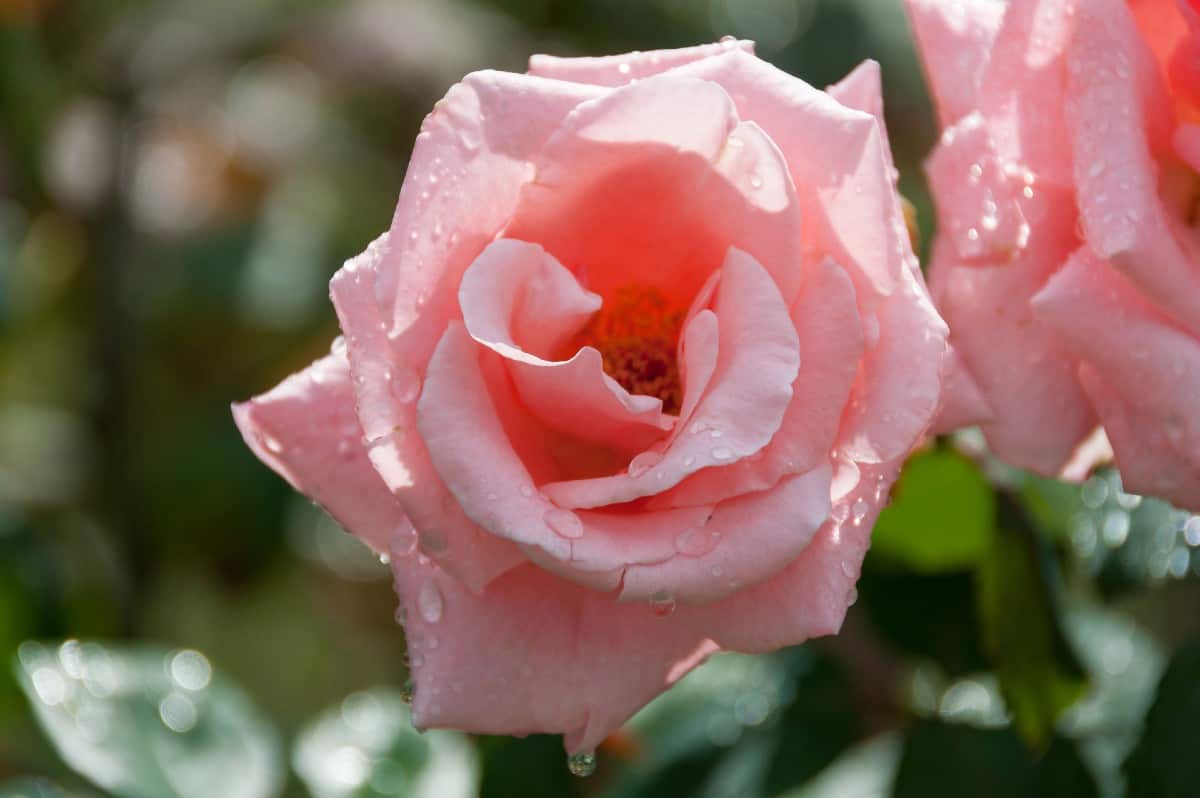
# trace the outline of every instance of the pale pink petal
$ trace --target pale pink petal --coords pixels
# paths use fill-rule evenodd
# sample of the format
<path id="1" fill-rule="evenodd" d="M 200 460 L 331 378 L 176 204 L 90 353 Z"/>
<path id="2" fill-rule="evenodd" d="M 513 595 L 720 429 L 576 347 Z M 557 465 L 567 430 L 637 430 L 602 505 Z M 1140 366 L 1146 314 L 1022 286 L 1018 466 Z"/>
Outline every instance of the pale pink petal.
<path id="1" fill-rule="evenodd" d="M 961 262 L 991 265 L 1011 261 L 1027 243 L 1030 231 L 1021 207 L 1021 193 L 1026 186 L 1019 176 L 1007 174 L 996 154 L 986 121 L 980 113 L 971 113 L 944 131 L 938 145 L 925 165 L 937 211 L 940 236 L 949 237 Z"/>
<path id="2" fill-rule="evenodd" d="M 697 472 L 667 493 L 650 500 L 653 506 L 682 506 L 707 503 L 775 486 L 784 475 L 807 472 L 828 458 L 864 349 L 853 284 L 844 271 L 829 259 L 816 264 L 805 277 L 799 297 L 790 314 L 799 337 L 802 360 L 793 388 L 793 395 L 776 435 L 760 454 L 720 469 L 707 469 Z"/>
<path id="3" fill-rule="evenodd" d="M 929 277 L 940 309 L 951 327 L 953 344 L 991 409 L 991 418 L 981 424 L 992 450 L 1009 463 L 1048 475 L 1057 474 L 1076 447 L 1097 423 L 1076 378 L 1076 358 L 1062 347 L 1055 332 L 1036 318 L 1028 302 L 1076 245 L 1069 196 L 1057 195 L 1051 199 L 1052 212 L 1033 229 L 1028 246 L 1014 262 L 994 267 L 963 266 L 955 257 L 947 240 L 935 241 Z"/>
<path id="4" fill-rule="evenodd" d="M 987 121 L 988 130 L 1001 163 L 1013 163 L 1032 170 L 1041 181 L 1064 187 L 1071 182 L 1070 143 L 1064 134 L 1063 110 L 1066 103 L 1063 68 L 1079 0 L 1021 0 L 1007 3 L 1003 19 L 980 77 L 976 106 Z"/>
<path id="5" fill-rule="evenodd" d="M 806 254 L 816 260 L 828 256 L 842 265 L 853 279 L 869 348 L 863 367 L 864 378 L 850 407 L 849 435 L 856 459 L 882 461 L 908 451 L 924 434 L 937 408 L 946 331 L 919 279 L 898 198 L 894 190 L 891 164 L 877 120 L 868 113 L 847 108 L 828 95 L 757 59 L 736 51 L 681 67 L 667 74 L 700 77 L 721 84 L 735 100 L 740 118 L 757 123 L 785 155 L 800 205 Z M 898 392 L 906 399 L 896 407 Z"/>
<path id="6" fill-rule="evenodd" d="M 413 151 L 391 230 L 334 276 L 330 289 L 348 345 L 358 410 L 364 433 L 373 443 L 369 454 L 376 468 L 403 505 L 406 513 L 431 544 L 424 551 L 465 580 L 472 567 L 481 571 L 467 581 L 476 586 L 524 558 L 514 546 L 487 533 L 466 518 L 436 474 L 420 436 L 412 433 L 420 376 L 448 320 L 458 317 L 457 288 L 463 272 L 512 214 L 522 184 L 532 177 L 527 162 L 577 104 L 603 93 L 603 89 L 499 72 L 473 73 L 452 89 L 425 121 Z"/>
<path id="7" fill-rule="evenodd" d="M 268 392 L 233 407 L 233 415 L 245 441 L 258 458 L 286 479 L 293 487 L 324 507 L 341 525 L 379 553 L 388 553 L 396 538 L 412 541 L 413 531 L 401 507 L 369 463 L 362 441 L 362 433 L 355 413 L 349 368 L 344 355 L 335 352 L 315 362 L 304 371 L 293 375 Z"/>
<path id="8" fill-rule="evenodd" d="M 376 275 L 390 243 L 386 233 L 361 255 L 347 263 L 334 279 L 332 292 L 347 343 L 358 415 L 368 443 L 368 457 L 418 531 L 418 544 L 423 552 L 474 589 L 479 590 L 493 577 L 526 560 L 512 543 L 495 536 L 468 519 L 433 468 L 427 449 L 415 429 L 416 401 L 423 387 L 415 367 L 406 366 L 390 343 L 376 291 Z"/>
<path id="9" fill-rule="evenodd" d="M 613 87 L 649 77 L 679 66 L 736 49 L 754 54 L 754 42 L 730 40 L 685 48 L 630 53 L 600 57 L 559 57 L 539 54 L 530 57 L 528 74 L 569 81 Z"/>
<path id="10" fill-rule="evenodd" d="M 730 248 L 716 294 L 714 310 L 718 321 L 718 357 L 716 369 L 685 431 L 679 428 L 666 450 L 643 469 L 608 477 L 558 482 L 542 486 L 545 493 L 560 507 L 587 508 L 625 502 L 662 492 L 701 468 L 726 466 L 763 448 L 777 431 L 792 396 L 792 384 L 797 373 L 800 359 L 796 332 L 774 282 L 759 263 L 745 252 Z"/>
<path id="11" fill-rule="evenodd" d="M 795 192 L 782 154 L 756 126 L 740 123 L 729 95 L 713 82 L 677 77 L 671 73 L 617 89 L 606 96 L 580 105 L 533 160 L 536 179 L 526 186 L 505 236 L 538 243 L 575 274 L 588 289 L 608 298 L 630 283 L 656 290 L 680 308 L 687 306 L 733 245 L 750 253 L 774 276 L 786 298 L 798 280 L 801 239 Z"/>
<path id="12" fill-rule="evenodd" d="M 665 596 L 685 604 L 701 604 L 718 600 L 770 578 L 802 552 L 829 515 L 831 468 L 824 464 L 803 475 L 783 479 L 770 490 L 748 494 L 722 502 L 703 526 L 677 528 L 675 542 L 685 550 L 661 562 L 630 566 L 625 570 L 620 597 L 625 601 L 648 600 Z M 689 557 L 687 539 L 680 540 L 679 535 L 690 535 L 693 540 L 700 538 Z"/>
<path id="13" fill-rule="evenodd" d="M 568 360 L 555 359 L 565 343 L 572 338 L 600 306 L 600 297 L 584 290 L 573 275 L 538 245 L 511 239 L 498 239 L 486 249 L 464 275 L 459 292 L 465 326 L 475 340 L 503 357 L 517 393 L 531 414 L 551 428 L 582 440 L 605 444 L 630 456 L 647 448 L 671 429 L 671 420 L 663 412 L 660 398 L 631 394 L 603 371 L 601 354 L 592 347 L 584 347 Z"/>
<path id="14" fill-rule="evenodd" d="M 933 434 L 945 434 L 963 427 L 989 422 L 995 418 L 990 405 L 958 352 L 952 350 L 946 358 L 943 391 L 943 401 L 932 430 Z"/>
<path id="15" fill-rule="evenodd" d="M 1124 489 L 1132 493 L 1158 496 L 1185 510 L 1200 511 L 1200 462 L 1180 449 L 1177 441 L 1172 439 L 1170 429 L 1160 418 L 1137 407 L 1108 386 L 1095 370 L 1086 365 L 1081 367 L 1080 379 L 1103 422 L 1114 451 Z"/>
<path id="16" fill-rule="evenodd" d="M 658 617 L 646 604 L 621 604 L 609 595 L 577 587 L 533 566 L 518 568 L 493 582 L 482 596 L 474 596 L 434 566 L 421 564 L 414 556 L 393 559 L 397 590 L 405 616 L 411 671 L 414 678 L 413 721 L 416 728 L 447 727 L 485 734 L 563 733 L 565 747 L 572 753 L 592 750 L 630 716 L 708 656 L 716 646 L 670 617 Z"/>
<path id="17" fill-rule="evenodd" d="M 1159 170 L 1150 149 L 1155 110 L 1166 106 L 1157 69 L 1124 4 L 1107 0 L 1094 0 L 1079 8 L 1077 29 L 1071 53 L 1068 86 L 1073 101 L 1068 110 L 1069 133 L 1073 141 L 1075 173 L 1082 223 L 1089 245 L 1126 275 L 1163 310 L 1192 331 L 1200 333 L 1200 254 L 1184 237 L 1181 220 L 1166 209 L 1160 197 Z"/>
<path id="18" fill-rule="evenodd" d="M 948 126 L 978 107 L 977 93 L 980 75 L 989 55 L 1004 14 L 1005 0 L 906 0 L 907 9 L 942 126 Z"/>
<path id="19" fill-rule="evenodd" d="M 1144 489 L 1153 483 L 1149 459 L 1144 453 L 1170 445 L 1180 454 L 1164 460 L 1160 470 L 1174 470 L 1179 461 L 1190 461 L 1192 472 L 1200 470 L 1200 416 L 1196 411 L 1196 397 L 1200 396 L 1200 341 L 1161 314 L 1127 279 L 1083 246 L 1033 300 L 1035 312 L 1061 336 L 1067 346 L 1092 369 L 1105 386 L 1105 404 L 1123 418 L 1118 428 L 1108 427 L 1109 418 L 1103 418 L 1120 465 L 1127 459 L 1138 464 L 1136 484 Z M 1135 442 L 1135 421 L 1139 426 L 1136 431 L 1147 439 L 1143 445 Z M 1133 443 L 1135 451 L 1126 456 L 1122 446 Z M 1200 501 L 1198 497 L 1187 497 L 1191 505 Z M 1115 392 L 1120 402 L 1107 396 Z"/>
<path id="20" fill-rule="evenodd" d="M 547 524 L 547 514 L 555 508 L 537 491 L 525 462 L 517 455 L 499 416 L 480 366 L 481 355 L 494 356 L 492 352 L 476 344 L 459 321 L 449 324 L 428 366 L 425 387 L 418 404 L 416 424 L 438 474 L 468 518 L 498 536 L 518 543 L 540 547 L 553 557 L 566 560 L 570 555 L 570 543 Z"/>
<path id="21" fill-rule="evenodd" d="M 815 637 L 837 632 L 848 608 L 856 600 L 856 584 L 874 522 L 898 471 L 899 463 L 864 465 L 857 468 L 857 481 L 849 493 L 836 499 L 832 514 L 805 549 L 781 571 L 767 581 L 708 605 L 679 607 L 675 615 L 679 620 L 724 648 L 753 653 L 770 651 Z"/>

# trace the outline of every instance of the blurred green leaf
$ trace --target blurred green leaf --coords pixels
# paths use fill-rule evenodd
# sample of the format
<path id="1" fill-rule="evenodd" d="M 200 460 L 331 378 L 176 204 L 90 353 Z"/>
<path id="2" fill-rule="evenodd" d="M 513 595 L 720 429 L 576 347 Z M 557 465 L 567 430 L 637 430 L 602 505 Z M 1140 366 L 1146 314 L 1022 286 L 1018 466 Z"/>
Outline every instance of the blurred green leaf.
<path id="1" fill-rule="evenodd" d="M 1158 687 L 1157 695 L 1146 718 L 1144 732 L 1140 741 L 1125 763 L 1129 798 L 1172 798 L 1196 795 L 1200 779 L 1200 758 L 1196 754 L 1196 744 L 1200 737 L 1200 639 L 1182 645 L 1175 653 Z"/>
<path id="2" fill-rule="evenodd" d="M 79 793 L 68 793 L 58 786 L 43 779 L 21 779 L 0 784 L 0 798 L 84 798 Z"/>
<path id="3" fill-rule="evenodd" d="M 53 647 L 29 641 L 21 645 L 15 666 L 20 683 L 45 733 L 68 765 L 107 791 L 124 798 L 267 798 L 278 793 L 283 772 L 276 734 L 240 690 L 212 670 L 206 658 L 194 651 L 171 651 L 148 647 L 126 648 L 72 640 Z"/>
<path id="4" fill-rule="evenodd" d="M 949 449 L 936 449 L 917 454 L 907 462 L 893 491 L 891 504 L 882 511 L 872 535 L 872 550 L 919 572 L 940 572 L 972 567 L 989 551 L 994 527 L 995 501 L 993 490 L 976 465 L 965 457 Z"/>
<path id="5" fill-rule="evenodd" d="M 483 760 L 483 772 L 480 796 L 519 796 L 523 798 L 559 798 L 576 794 L 584 781 L 571 775 L 566 766 L 566 758 L 561 737 L 548 735 L 531 735 L 521 739 L 506 737 L 488 737 L 480 740 L 480 750 Z M 598 774 L 592 778 L 598 781 L 606 778 L 610 762 L 600 761 Z"/>
<path id="6" fill-rule="evenodd" d="M 871 549 L 868 554 L 858 586 L 860 604 L 866 612 L 875 631 L 891 645 L 906 653 L 933 659 L 950 677 L 983 671 L 989 665 L 981 647 L 980 617 L 973 575 L 967 571 L 922 575 L 879 565 Z"/>
<path id="7" fill-rule="evenodd" d="M 383 798 L 388 795 L 409 798 L 471 798 L 478 793 L 479 765 L 469 740 L 461 733 L 437 730 L 419 733 L 412 727 L 409 709 L 395 688 L 375 688 L 348 696 L 340 704 L 325 711 L 300 733 L 293 754 L 293 766 L 315 798 Z"/>
<path id="8" fill-rule="evenodd" d="M 1001 515 L 990 554 L 981 563 L 977 572 L 978 603 L 985 649 L 994 664 L 1002 691 L 1020 735 L 1035 748 L 1048 744 L 1058 717 L 1087 691 L 1087 678 L 1062 631 L 1051 576 L 1053 560 L 1039 545 L 1023 515 L 1010 499 L 1001 503 Z"/>
<path id="9" fill-rule="evenodd" d="M 661 795 L 769 797 L 811 779 L 859 737 L 859 715 L 853 703 L 848 679 L 834 661 L 812 646 L 796 646 L 771 655 L 751 656 L 729 653 L 716 655 L 639 713 L 627 726 L 634 754 L 602 794 L 608 798 Z"/>
<path id="10" fill-rule="evenodd" d="M 892 791 L 893 798 L 929 798 L 933 796 L 948 798 L 1011 798 L 1016 795 L 1025 798 L 1086 798 L 1097 794 L 1096 786 L 1071 742 L 1060 738 L 1055 739 L 1044 754 L 1038 757 L 1031 753 L 1009 729 L 982 729 L 936 721 L 919 721 L 908 731 Z"/>
<path id="11" fill-rule="evenodd" d="M 898 766 L 902 742 L 898 733 L 892 732 L 872 738 L 846 751 L 805 786 L 782 793 L 779 798 L 872 798 L 887 794 Z"/>

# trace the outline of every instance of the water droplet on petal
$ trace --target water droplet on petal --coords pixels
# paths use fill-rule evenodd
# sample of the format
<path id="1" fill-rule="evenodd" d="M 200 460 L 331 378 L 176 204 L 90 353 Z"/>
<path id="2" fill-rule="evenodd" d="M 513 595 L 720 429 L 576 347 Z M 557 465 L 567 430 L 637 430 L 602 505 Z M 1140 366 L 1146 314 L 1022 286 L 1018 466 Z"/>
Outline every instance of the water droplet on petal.
<path id="1" fill-rule="evenodd" d="M 444 608 L 443 597 L 436 583 L 432 581 L 428 581 L 423 584 L 418 593 L 417 600 L 418 610 L 422 618 L 429 623 L 438 623 L 442 617 Z"/>
<path id="2" fill-rule="evenodd" d="M 583 752 L 570 755 L 567 759 L 567 766 L 570 773 L 575 776 L 580 777 L 589 777 L 596 771 L 596 760 L 594 752 Z"/>
<path id="3" fill-rule="evenodd" d="M 713 459 L 719 461 L 726 461 L 732 459 L 734 455 L 733 451 L 727 447 L 716 447 L 711 452 Z"/>
<path id="4" fill-rule="evenodd" d="M 421 389 L 421 381 L 417 372 L 409 368 L 399 368 L 391 378 L 390 386 L 393 395 L 399 402 L 407 404 L 417 399 Z"/>
<path id="5" fill-rule="evenodd" d="M 523 497 L 528 498 L 533 496 L 534 490 L 531 486 L 525 485 L 520 488 L 520 493 Z"/>
<path id="6" fill-rule="evenodd" d="M 641 476 L 652 467 L 660 462 L 662 458 L 661 454 L 651 451 L 640 453 L 633 458 L 629 464 L 628 469 L 629 476 L 633 478 L 637 478 Z"/>
<path id="7" fill-rule="evenodd" d="M 661 590 L 651 595 L 650 599 L 650 603 L 652 610 L 656 616 L 663 617 L 673 614 L 676 608 L 676 601 L 669 591 Z"/>
<path id="8" fill-rule="evenodd" d="M 864 519 L 868 510 L 867 502 L 863 499 L 859 497 L 853 504 L 851 509 L 852 521 L 855 525 L 860 524 Z"/>
<path id="9" fill-rule="evenodd" d="M 549 527 L 561 536 L 570 539 L 579 539 L 584 533 L 583 524 L 575 513 L 561 508 L 550 509 L 543 518 Z"/>
<path id="10" fill-rule="evenodd" d="M 686 529 L 677 536 L 675 542 L 676 550 L 681 554 L 692 557 L 701 557 L 714 549 L 720 539 L 720 531 L 701 524 Z"/>

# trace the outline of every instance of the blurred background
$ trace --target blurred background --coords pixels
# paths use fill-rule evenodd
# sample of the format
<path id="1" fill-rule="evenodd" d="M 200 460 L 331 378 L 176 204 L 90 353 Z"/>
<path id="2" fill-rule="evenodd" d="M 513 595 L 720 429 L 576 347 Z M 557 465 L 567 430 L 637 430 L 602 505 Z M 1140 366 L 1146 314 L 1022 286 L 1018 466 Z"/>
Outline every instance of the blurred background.
<path id="1" fill-rule="evenodd" d="M 905 193 L 916 205 L 926 243 L 932 217 L 919 166 L 937 132 L 898 0 L 0 0 L 0 796 L 119 796 L 123 798 L 698 796 L 705 798 L 909 796 L 1195 796 L 1200 782 L 1200 519 L 1122 491 L 1117 474 L 1103 471 L 1078 488 L 1041 481 L 991 462 L 971 433 L 938 444 L 911 461 L 879 526 L 844 634 L 766 657 L 720 656 L 652 705 L 598 751 L 598 772 L 586 780 L 569 774 L 558 738 L 516 740 L 411 731 L 404 703 L 404 644 L 386 567 L 255 459 L 234 430 L 228 403 L 264 390 L 325 352 L 337 329 L 326 286 L 334 270 L 387 227 L 420 119 L 455 80 L 477 67 L 522 70 L 530 53 L 596 54 L 687 45 L 731 34 L 758 40 L 760 56 L 820 87 L 837 80 L 866 56 L 882 62 L 889 129 Z"/>

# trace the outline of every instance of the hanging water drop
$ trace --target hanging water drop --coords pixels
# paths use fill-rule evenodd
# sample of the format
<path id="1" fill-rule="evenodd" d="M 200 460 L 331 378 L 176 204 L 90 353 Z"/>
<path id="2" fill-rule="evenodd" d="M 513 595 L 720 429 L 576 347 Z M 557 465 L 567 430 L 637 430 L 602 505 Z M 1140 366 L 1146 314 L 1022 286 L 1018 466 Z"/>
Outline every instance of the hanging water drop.
<path id="1" fill-rule="evenodd" d="M 589 777 L 595 772 L 596 766 L 596 760 L 594 752 L 583 752 L 574 754 L 568 756 L 567 763 L 568 769 L 571 774 L 580 777 Z"/>
<path id="2" fill-rule="evenodd" d="M 437 623 L 442 617 L 444 606 L 444 601 L 441 593 L 435 582 L 427 581 L 421 588 L 417 597 L 418 610 L 422 618 L 429 623 Z"/>

